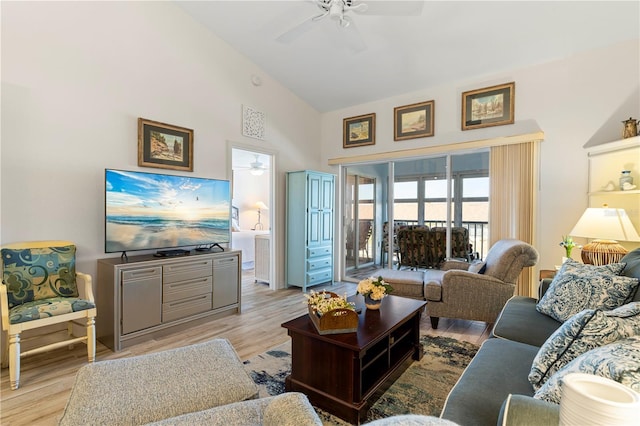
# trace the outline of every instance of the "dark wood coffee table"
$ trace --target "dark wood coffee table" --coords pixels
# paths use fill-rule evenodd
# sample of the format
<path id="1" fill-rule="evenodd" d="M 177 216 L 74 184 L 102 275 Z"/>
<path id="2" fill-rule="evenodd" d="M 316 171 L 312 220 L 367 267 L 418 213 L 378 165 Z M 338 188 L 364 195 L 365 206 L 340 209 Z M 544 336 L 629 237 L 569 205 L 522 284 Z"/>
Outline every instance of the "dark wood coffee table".
<path id="1" fill-rule="evenodd" d="M 367 410 L 413 361 L 423 358 L 423 350 L 419 340 L 420 318 L 426 302 L 402 297 L 386 296 L 379 311 L 365 310 L 362 296 L 352 296 L 351 300 L 355 301 L 358 307 L 362 307 L 357 332 L 353 333 L 320 335 L 307 314 L 282 324 L 291 337 L 292 349 L 292 370 L 285 382 L 286 390 L 306 393 L 312 404 L 354 424 L 358 424 L 366 419 Z"/>

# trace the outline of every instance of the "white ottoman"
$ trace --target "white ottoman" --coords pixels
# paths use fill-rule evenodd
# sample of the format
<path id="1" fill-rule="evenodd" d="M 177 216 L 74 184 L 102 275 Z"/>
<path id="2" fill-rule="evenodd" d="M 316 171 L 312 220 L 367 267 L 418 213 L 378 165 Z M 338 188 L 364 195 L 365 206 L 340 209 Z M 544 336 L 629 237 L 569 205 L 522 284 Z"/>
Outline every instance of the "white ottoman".
<path id="1" fill-rule="evenodd" d="M 258 388 L 246 371 L 236 352 L 227 339 L 215 339 L 204 343 L 135 357 L 97 362 L 83 366 L 78 373 L 59 425 L 85 425 L 89 424 L 126 425 L 147 423 L 258 397 Z"/>
<path id="2" fill-rule="evenodd" d="M 425 300 L 424 287 L 424 271 L 403 270 L 383 269 L 374 274 L 377 276 L 381 276 L 387 283 L 391 284 L 394 290 L 391 294 L 396 296 L 400 296 L 412 298 L 420 300 Z"/>

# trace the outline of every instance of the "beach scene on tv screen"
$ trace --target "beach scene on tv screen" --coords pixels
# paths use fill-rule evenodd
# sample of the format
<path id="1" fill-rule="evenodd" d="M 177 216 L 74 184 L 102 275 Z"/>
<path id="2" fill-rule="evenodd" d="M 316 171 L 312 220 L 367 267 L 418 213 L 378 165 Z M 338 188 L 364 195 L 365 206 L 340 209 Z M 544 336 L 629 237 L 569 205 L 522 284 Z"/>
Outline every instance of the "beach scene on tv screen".
<path id="1" fill-rule="evenodd" d="M 105 181 L 106 198 L 105 251 L 109 252 L 194 246 L 218 243 L 228 243 L 230 239 L 230 194 L 228 181 L 138 172 L 107 170 Z"/>

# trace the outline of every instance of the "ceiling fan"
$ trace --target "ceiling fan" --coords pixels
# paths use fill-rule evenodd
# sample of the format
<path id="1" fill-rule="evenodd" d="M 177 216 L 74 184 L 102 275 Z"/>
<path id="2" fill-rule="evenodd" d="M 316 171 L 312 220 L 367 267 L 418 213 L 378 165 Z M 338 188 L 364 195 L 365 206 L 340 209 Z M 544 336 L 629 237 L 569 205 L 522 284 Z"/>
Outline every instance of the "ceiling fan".
<path id="1" fill-rule="evenodd" d="M 355 25 L 351 12 L 369 15 L 393 15 L 397 16 L 420 15 L 424 4 L 424 0 L 389 0 L 385 1 L 379 0 L 369 0 L 365 2 L 361 0 L 307 0 L 307 2 L 312 3 L 320 9 L 321 13 L 308 18 L 299 24 L 281 34 L 276 40 L 283 43 L 290 43 L 316 26 L 318 22 L 322 21 L 327 17 L 336 22 L 337 26 L 344 31 L 345 37 L 342 43 L 352 51 L 357 52 L 366 49 L 366 45 Z"/>
<path id="2" fill-rule="evenodd" d="M 263 174 L 266 169 L 266 168 L 263 163 L 259 161 L 259 155 L 255 154 L 255 161 L 250 163 L 249 166 L 249 171 L 252 175 L 257 176 L 259 176 Z"/>
<path id="3" fill-rule="evenodd" d="M 349 16 L 345 16 L 345 12 L 353 11 L 362 13 L 368 11 L 368 5 L 365 3 L 357 3 L 357 0 L 316 0 L 314 1 L 318 8 L 322 10 L 321 14 L 311 18 L 312 21 L 317 21 L 328 16 L 337 22 L 339 26 L 345 28 L 349 26 L 352 21 Z"/>

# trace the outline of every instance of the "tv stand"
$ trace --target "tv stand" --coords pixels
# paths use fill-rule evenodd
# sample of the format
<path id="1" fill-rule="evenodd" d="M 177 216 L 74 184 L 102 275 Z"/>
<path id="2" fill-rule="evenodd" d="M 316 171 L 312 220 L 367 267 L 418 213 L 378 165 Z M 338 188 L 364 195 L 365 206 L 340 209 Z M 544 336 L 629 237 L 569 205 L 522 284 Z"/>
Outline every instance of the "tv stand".
<path id="1" fill-rule="evenodd" d="M 153 255 L 156 257 L 171 257 L 184 256 L 189 254 L 190 252 L 189 250 L 181 249 L 172 249 L 170 250 L 161 250 L 157 252 Z"/>
<path id="2" fill-rule="evenodd" d="M 97 267 L 97 289 L 96 302 L 101 320 L 96 322 L 96 338 L 112 350 L 118 351 L 125 347 L 165 335 L 170 332 L 180 332 L 213 319 L 241 312 L 241 251 L 230 250 L 219 253 L 209 253 L 191 252 L 190 256 L 174 257 L 156 257 L 150 254 L 131 256 L 125 261 L 119 257 L 99 259 Z"/>

